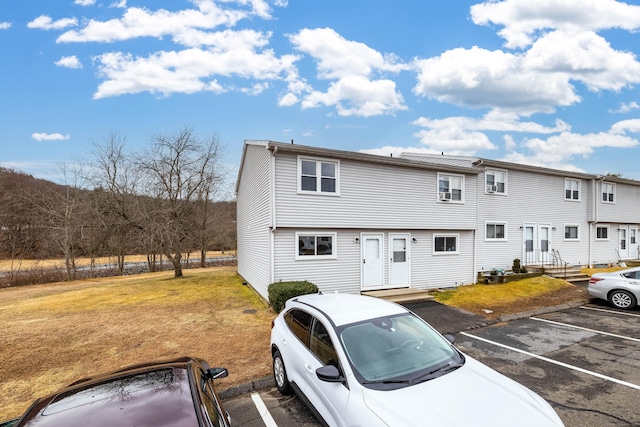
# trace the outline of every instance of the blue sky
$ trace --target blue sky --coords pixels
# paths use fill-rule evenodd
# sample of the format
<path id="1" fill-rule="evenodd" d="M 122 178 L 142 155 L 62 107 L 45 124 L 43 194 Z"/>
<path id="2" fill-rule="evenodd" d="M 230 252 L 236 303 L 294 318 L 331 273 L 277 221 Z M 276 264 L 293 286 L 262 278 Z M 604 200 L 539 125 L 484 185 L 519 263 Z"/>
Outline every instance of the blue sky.
<path id="1" fill-rule="evenodd" d="M 192 0 L 24 0 L 0 2 L 0 96 L 0 165 L 59 182 L 61 166 L 91 161 L 94 142 L 104 141 L 111 132 L 125 136 L 132 149 L 147 144 L 151 136 L 190 127 L 205 140 L 215 134 L 225 147 L 224 162 L 232 169 L 238 167 L 244 139 L 271 140 L 386 155 L 412 151 L 474 156 L 593 173 L 618 173 L 627 178 L 640 179 L 640 58 L 640 4 L 606 0 L 515 0 L 494 1 L 354 0 Z"/>

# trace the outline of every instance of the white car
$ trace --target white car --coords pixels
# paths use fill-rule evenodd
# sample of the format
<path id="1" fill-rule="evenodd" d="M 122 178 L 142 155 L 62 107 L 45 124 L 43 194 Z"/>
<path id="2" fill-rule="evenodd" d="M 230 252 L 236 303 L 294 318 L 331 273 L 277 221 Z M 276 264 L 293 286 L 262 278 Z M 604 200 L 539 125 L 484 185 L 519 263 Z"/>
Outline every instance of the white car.
<path id="1" fill-rule="evenodd" d="M 400 305 L 371 297 L 338 293 L 306 295 L 290 299 L 273 322 L 271 340 L 274 378 L 280 393 L 287 394 L 293 390 L 326 425 L 333 426 L 459 426 L 524 427 L 563 426 L 562 421 L 549 404 L 537 394 L 459 351 L 450 343 L 452 336 L 446 339 L 420 318 Z"/>
<path id="2" fill-rule="evenodd" d="M 636 306 L 640 297 L 640 266 L 628 269 L 605 273 L 596 273 L 591 276 L 587 289 L 589 294 L 594 297 L 607 300 L 615 307 L 623 309 L 631 309 Z"/>

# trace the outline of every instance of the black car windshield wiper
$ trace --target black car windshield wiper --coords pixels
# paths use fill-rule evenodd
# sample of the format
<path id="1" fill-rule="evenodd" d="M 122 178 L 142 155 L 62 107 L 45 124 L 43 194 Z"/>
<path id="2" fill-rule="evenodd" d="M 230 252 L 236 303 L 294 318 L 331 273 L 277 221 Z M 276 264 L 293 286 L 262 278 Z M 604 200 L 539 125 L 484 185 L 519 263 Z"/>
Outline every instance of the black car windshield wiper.
<path id="1" fill-rule="evenodd" d="M 360 384 L 411 384 L 413 380 L 373 380 L 371 381 L 364 381 Z"/>
<path id="2" fill-rule="evenodd" d="M 464 361 L 455 363 L 451 362 L 446 364 L 435 369 L 429 371 L 416 377 L 409 382 L 413 383 L 429 380 L 441 375 L 447 372 L 452 371 L 459 368 L 464 365 Z"/>

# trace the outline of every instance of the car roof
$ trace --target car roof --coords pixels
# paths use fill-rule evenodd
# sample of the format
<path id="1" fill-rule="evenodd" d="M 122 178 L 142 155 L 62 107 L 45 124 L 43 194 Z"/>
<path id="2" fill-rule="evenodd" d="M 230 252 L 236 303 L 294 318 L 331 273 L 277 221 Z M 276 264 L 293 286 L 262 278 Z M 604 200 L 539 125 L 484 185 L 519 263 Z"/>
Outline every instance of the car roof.
<path id="1" fill-rule="evenodd" d="M 313 294 L 305 295 L 293 298 L 288 301 L 294 301 L 300 304 L 313 307 L 327 315 L 336 326 L 340 326 L 357 322 L 364 320 L 409 312 L 407 309 L 395 303 L 381 299 L 368 296 L 351 294 L 335 293 L 329 293 L 325 294 Z"/>
<path id="2" fill-rule="evenodd" d="M 155 364 L 146 364 L 134 366 L 110 373 L 79 381 L 47 397 L 36 401 L 20 422 L 20 426 L 55 427 L 73 425 L 110 426 L 114 425 L 157 426 L 198 426 L 199 422 L 195 410 L 189 377 L 188 366 L 193 360 L 179 359 Z"/>

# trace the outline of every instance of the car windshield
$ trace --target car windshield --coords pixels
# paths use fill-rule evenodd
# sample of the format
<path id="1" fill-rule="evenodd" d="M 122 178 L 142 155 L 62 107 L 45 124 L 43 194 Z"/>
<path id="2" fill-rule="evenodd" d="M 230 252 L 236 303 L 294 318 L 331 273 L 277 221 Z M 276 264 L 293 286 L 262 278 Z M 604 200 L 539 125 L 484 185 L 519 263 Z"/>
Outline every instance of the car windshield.
<path id="1" fill-rule="evenodd" d="M 412 383 L 426 379 L 436 372 L 443 372 L 450 368 L 460 366 L 463 361 L 462 355 L 458 352 L 430 326 L 412 314 L 408 313 L 395 316 L 378 318 L 345 326 L 340 330 L 340 340 L 360 382 L 366 384 Z"/>

